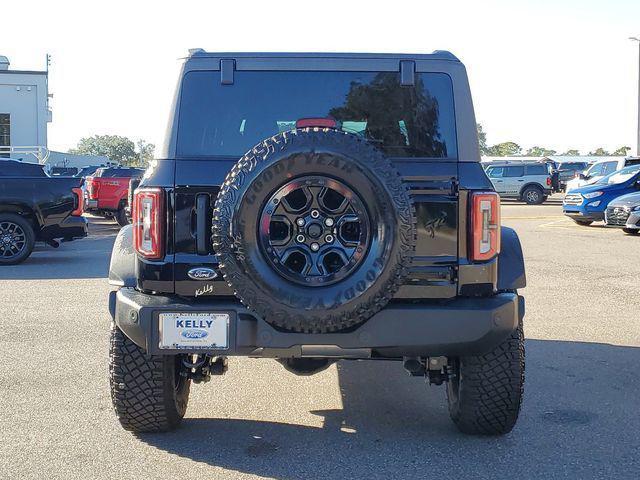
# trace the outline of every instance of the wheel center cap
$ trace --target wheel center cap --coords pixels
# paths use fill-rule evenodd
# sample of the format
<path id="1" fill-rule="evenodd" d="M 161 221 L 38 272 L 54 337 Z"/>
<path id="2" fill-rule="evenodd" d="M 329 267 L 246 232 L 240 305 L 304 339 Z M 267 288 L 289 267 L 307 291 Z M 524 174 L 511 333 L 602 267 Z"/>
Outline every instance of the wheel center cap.
<path id="1" fill-rule="evenodd" d="M 307 230 L 308 235 L 313 238 L 317 238 L 321 236 L 323 230 L 322 226 L 316 223 L 311 223 L 313 224 L 310 224 Z"/>

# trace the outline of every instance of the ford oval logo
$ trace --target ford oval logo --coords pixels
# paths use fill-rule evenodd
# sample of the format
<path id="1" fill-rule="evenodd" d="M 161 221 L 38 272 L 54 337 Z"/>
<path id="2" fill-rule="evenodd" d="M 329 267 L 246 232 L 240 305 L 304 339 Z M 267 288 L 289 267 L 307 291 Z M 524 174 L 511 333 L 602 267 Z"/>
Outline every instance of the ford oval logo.
<path id="1" fill-rule="evenodd" d="M 185 330 L 181 332 L 181 336 L 187 339 L 200 339 L 204 338 L 208 336 L 208 332 L 204 330 L 194 329 L 190 329 L 192 330 Z"/>
<path id="2" fill-rule="evenodd" d="M 194 280 L 214 280 L 217 276 L 217 272 L 213 269 L 206 267 L 197 267 L 189 270 L 187 273 L 190 278 Z"/>

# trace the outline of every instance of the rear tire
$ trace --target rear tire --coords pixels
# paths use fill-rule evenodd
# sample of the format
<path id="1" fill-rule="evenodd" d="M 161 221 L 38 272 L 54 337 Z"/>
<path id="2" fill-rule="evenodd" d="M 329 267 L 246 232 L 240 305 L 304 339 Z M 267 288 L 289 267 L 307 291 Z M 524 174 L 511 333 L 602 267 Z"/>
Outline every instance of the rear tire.
<path id="1" fill-rule="evenodd" d="M 532 205 L 537 205 L 543 203 L 544 199 L 544 195 L 540 188 L 534 186 L 526 187 L 522 193 L 522 198 L 527 204 Z"/>
<path id="2" fill-rule="evenodd" d="M 129 218 L 126 214 L 125 208 L 122 205 L 118 210 L 115 215 L 115 219 L 119 226 L 123 227 L 130 224 L 131 223 Z"/>
<path id="3" fill-rule="evenodd" d="M 178 427 L 186 411 L 190 389 L 190 380 L 180 375 L 181 356 L 149 355 L 122 333 L 119 328 L 113 326 L 111 331 L 110 350 L 110 382 L 112 403 L 118 420 L 124 429 L 134 432 L 159 432 L 172 430 Z"/>
<path id="4" fill-rule="evenodd" d="M 447 397 L 450 415 L 457 428 L 464 433 L 479 435 L 502 435 L 511 431 L 517 421 L 523 396 L 525 359 L 523 326 L 521 321 L 517 329 L 504 341 L 492 351 L 484 355 L 455 358 L 453 362 L 455 376 L 447 382 Z"/>
<path id="5" fill-rule="evenodd" d="M 593 222 L 594 221 L 585 220 L 581 220 L 573 219 L 576 224 L 583 226 L 588 226 L 592 224 Z"/>
<path id="6" fill-rule="evenodd" d="M 33 228 L 29 221 L 19 215 L 10 213 L 0 214 L 0 265 L 13 265 L 21 263 L 29 257 L 33 250 L 35 242 L 35 233 Z"/>
<path id="7" fill-rule="evenodd" d="M 634 235 L 638 235 L 640 232 L 640 230 L 636 229 L 628 228 L 624 228 L 622 229 L 625 234 Z"/>

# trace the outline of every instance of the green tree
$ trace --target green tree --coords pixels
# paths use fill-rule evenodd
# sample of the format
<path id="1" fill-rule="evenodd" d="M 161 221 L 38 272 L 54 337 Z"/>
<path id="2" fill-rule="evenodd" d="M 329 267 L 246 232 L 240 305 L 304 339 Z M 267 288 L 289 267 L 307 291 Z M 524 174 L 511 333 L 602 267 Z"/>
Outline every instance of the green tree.
<path id="1" fill-rule="evenodd" d="M 139 139 L 136 143 L 138 159 L 137 166 L 147 166 L 152 159 L 154 158 L 155 146 L 154 144 L 148 143 L 143 139 Z"/>
<path id="2" fill-rule="evenodd" d="M 610 156 L 610 153 L 603 148 L 601 147 L 600 147 L 595 150 L 591 152 L 589 152 L 589 155 L 594 156 Z"/>
<path id="3" fill-rule="evenodd" d="M 570 149 L 560 155 L 565 156 L 579 156 L 580 154 L 579 150 L 575 149 Z"/>
<path id="4" fill-rule="evenodd" d="M 123 165 L 144 166 L 153 158 L 155 146 L 142 140 L 137 141 L 138 151 L 136 151 L 136 145 L 133 141 L 126 137 L 115 135 L 95 135 L 95 136 L 81 138 L 76 148 L 70 150 L 70 153 L 90 155 L 94 155 L 107 156 L 110 161 L 117 162 Z"/>
<path id="5" fill-rule="evenodd" d="M 486 132 L 483 131 L 483 126 L 479 123 L 477 123 L 477 132 L 479 144 L 479 147 L 481 155 L 489 155 L 490 149 L 487 144 L 486 136 Z"/>
<path id="6" fill-rule="evenodd" d="M 617 156 L 627 156 L 629 151 L 631 151 L 631 147 L 623 146 L 624 147 L 620 147 L 613 152 L 612 155 Z"/>
<path id="7" fill-rule="evenodd" d="M 528 149 L 525 155 L 530 156 L 541 156 L 539 157 L 550 156 L 554 155 L 558 152 L 556 150 L 544 148 L 544 147 L 535 146 Z"/>
<path id="8" fill-rule="evenodd" d="M 504 142 L 494 145 L 489 148 L 489 155 L 494 156 L 516 156 L 522 154 L 522 149 L 519 145 L 514 142 Z"/>

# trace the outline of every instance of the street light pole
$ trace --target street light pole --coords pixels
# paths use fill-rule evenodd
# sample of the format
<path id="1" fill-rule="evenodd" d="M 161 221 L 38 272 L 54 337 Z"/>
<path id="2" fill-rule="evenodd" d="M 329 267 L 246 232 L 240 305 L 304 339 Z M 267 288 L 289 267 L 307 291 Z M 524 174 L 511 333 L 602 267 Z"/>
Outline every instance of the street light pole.
<path id="1" fill-rule="evenodd" d="M 640 157 L 640 36 L 638 37 L 629 37 L 629 39 L 638 43 L 638 109 L 637 113 L 638 115 L 637 132 L 637 136 L 636 155 Z"/>

